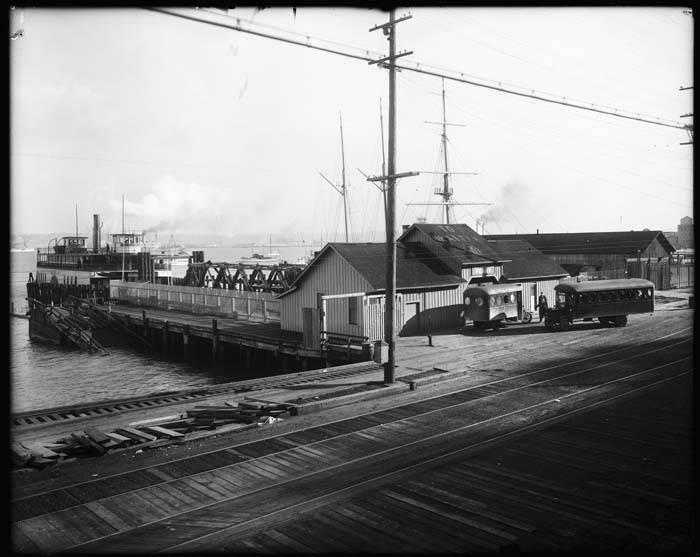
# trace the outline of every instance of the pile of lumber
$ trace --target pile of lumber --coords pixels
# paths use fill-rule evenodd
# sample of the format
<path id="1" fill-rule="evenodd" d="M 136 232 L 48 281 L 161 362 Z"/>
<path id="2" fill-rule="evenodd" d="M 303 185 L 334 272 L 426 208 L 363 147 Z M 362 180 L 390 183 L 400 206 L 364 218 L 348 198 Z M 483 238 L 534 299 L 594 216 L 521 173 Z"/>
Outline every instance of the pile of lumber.
<path id="1" fill-rule="evenodd" d="M 95 427 L 86 427 L 83 431 L 71 434 L 52 443 L 12 443 L 10 447 L 10 462 L 12 466 L 42 468 L 61 460 L 86 457 L 100 456 L 113 449 L 154 442 L 160 439 L 175 440 L 184 438 L 186 434 L 204 430 L 213 430 L 223 425 L 235 423 L 252 424 L 271 423 L 280 419 L 284 415 L 295 414 L 294 405 L 257 399 L 247 399 L 237 403 L 226 403 L 220 406 L 202 405 L 187 411 L 186 415 L 172 416 L 131 425 L 117 427 L 113 432 L 105 432 Z"/>
<path id="2" fill-rule="evenodd" d="M 232 403 L 227 402 L 222 406 L 201 405 L 187 411 L 187 417 L 197 419 L 212 419 L 223 424 L 236 422 L 248 424 L 264 421 L 268 421 L 267 418 L 279 419 L 284 415 L 294 414 L 295 405 L 280 402 L 255 399 L 248 397 L 243 401 Z"/>

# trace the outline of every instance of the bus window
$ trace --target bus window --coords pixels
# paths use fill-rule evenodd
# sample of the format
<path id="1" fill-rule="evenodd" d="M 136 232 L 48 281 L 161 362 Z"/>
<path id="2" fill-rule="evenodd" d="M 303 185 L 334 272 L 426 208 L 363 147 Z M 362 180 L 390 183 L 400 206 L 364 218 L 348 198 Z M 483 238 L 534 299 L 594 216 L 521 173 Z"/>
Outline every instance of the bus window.
<path id="1" fill-rule="evenodd" d="M 564 308 L 566 303 L 566 297 L 565 293 L 559 292 L 557 292 L 556 299 L 556 306 L 560 308 Z"/>

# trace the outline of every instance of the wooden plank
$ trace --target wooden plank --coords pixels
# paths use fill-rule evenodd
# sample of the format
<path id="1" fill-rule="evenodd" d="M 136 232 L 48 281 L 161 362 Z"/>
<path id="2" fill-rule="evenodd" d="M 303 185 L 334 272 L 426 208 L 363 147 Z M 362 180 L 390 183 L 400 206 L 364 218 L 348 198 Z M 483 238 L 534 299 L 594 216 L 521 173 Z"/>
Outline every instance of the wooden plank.
<path id="1" fill-rule="evenodd" d="M 86 508 L 87 508 L 118 531 L 128 530 L 131 526 L 109 508 L 107 508 L 101 501 L 91 501 L 84 504 Z"/>
<path id="2" fill-rule="evenodd" d="M 463 514 L 454 512 L 448 509 L 446 504 L 428 497 L 424 495 L 403 493 L 401 489 L 384 489 L 380 492 L 384 495 L 435 514 L 439 516 L 443 519 L 459 522 L 474 529 L 487 534 L 492 541 L 499 541 L 504 540 L 508 542 L 513 542 L 518 540 L 518 536 L 500 528 L 493 527 L 482 521 L 472 519 L 465 516 Z M 492 540 L 495 536 L 496 540 Z"/>
<path id="3" fill-rule="evenodd" d="M 54 458 L 58 458 L 60 455 L 44 445 L 40 443 L 36 442 L 24 442 L 23 445 L 29 450 L 31 455 L 35 457 L 38 456 L 47 459 Z"/>
<path id="4" fill-rule="evenodd" d="M 163 437 L 171 439 L 180 438 L 184 437 L 184 434 L 166 428 L 161 426 L 143 426 L 143 429 L 156 435 L 160 437 Z"/>
<path id="5" fill-rule="evenodd" d="M 120 434 L 130 438 L 136 441 L 142 442 L 149 441 L 154 441 L 158 438 L 156 436 L 128 426 L 122 426 L 118 428 L 117 427 L 116 432 Z"/>
<path id="6" fill-rule="evenodd" d="M 34 517 L 34 518 L 22 521 L 16 524 L 19 529 L 32 543 L 39 547 L 42 554 L 58 553 L 63 549 L 73 544 L 72 538 L 68 536 L 64 530 L 56 526 L 44 517 Z"/>
<path id="7" fill-rule="evenodd" d="M 37 554 L 41 553 L 39 547 L 27 537 L 17 524 L 11 524 L 9 533 L 10 541 L 10 548 L 13 554 Z"/>
<path id="8" fill-rule="evenodd" d="M 134 440 L 130 438 L 119 434 L 114 432 L 108 432 L 106 435 L 111 439 L 115 441 L 121 445 L 125 444 L 129 444 Z"/>
<path id="9" fill-rule="evenodd" d="M 366 530 L 372 537 L 375 543 L 370 553 L 394 553 L 398 554 L 417 553 L 434 553 L 434 546 L 421 546 L 420 541 L 410 532 L 406 528 L 392 527 L 384 523 L 379 516 L 364 509 L 362 513 L 358 512 L 356 506 L 338 505 L 329 509 L 332 513 L 344 516 Z"/>
<path id="10" fill-rule="evenodd" d="M 486 510 L 485 505 L 470 500 L 457 495 L 453 492 L 438 488 L 433 485 L 426 484 L 410 481 L 410 482 L 402 484 L 402 488 L 413 492 L 417 494 L 428 494 L 437 500 L 456 507 L 470 513 L 481 516 L 525 532 L 533 532 L 537 529 L 534 525 L 525 523 L 521 521 L 512 519 L 503 515 Z"/>
<path id="11" fill-rule="evenodd" d="M 10 444 L 10 459 L 12 463 L 17 466 L 20 466 L 26 463 L 31 457 L 31 452 L 25 447 L 18 443 L 14 442 Z"/>
<path id="12" fill-rule="evenodd" d="M 95 427 L 86 427 L 83 432 L 91 439 L 96 442 L 100 444 L 104 444 L 110 442 L 112 439 L 99 429 Z"/>
<path id="13" fill-rule="evenodd" d="M 71 433 L 71 437 L 75 439 L 80 445 L 84 447 L 92 450 L 100 454 L 104 454 L 108 450 L 100 444 L 94 441 L 87 436 L 82 434 Z"/>

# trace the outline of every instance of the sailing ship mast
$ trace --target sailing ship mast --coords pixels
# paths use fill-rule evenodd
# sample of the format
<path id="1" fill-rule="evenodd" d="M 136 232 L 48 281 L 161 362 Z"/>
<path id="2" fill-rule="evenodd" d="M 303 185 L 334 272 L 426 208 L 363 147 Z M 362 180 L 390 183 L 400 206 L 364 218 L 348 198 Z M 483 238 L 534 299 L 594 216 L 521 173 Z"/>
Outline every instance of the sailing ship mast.
<path id="1" fill-rule="evenodd" d="M 122 281 L 126 280 L 125 279 L 125 256 L 126 250 L 124 245 L 122 245 Z M 122 244 L 124 244 L 124 236 L 125 232 L 124 219 L 124 195 L 122 195 Z"/>
<path id="2" fill-rule="evenodd" d="M 442 122 L 426 122 L 424 123 L 442 125 L 442 130 L 441 139 L 444 158 L 444 171 L 430 172 L 432 171 L 422 171 L 419 173 L 434 174 L 443 174 L 443 187 L 434 189 L 434 194 L 442 197 L 442 201 L 435 203 L 407 203 L 407 205 L 440 205 L 444 207 L 444 216 L 445 224 L 450 224 L 450 207 L 458 205 L 491 205 L 491 203 L 456 203 L 452 201 L 453 191 L 449 184 L 449 175 L 456 174 L 475 175 L 478 173 L 472 172 L 458 172 L 450 171 L 448 165 L 447 142 L 447 125 L 465 127 L 464 124 L 447 123 L 446 118 L 446 108 L 444 78 L 442 80 L 442 107 L 443 117 Z"/>
<path id="3" fill-rule="evenodd" d="M 345 243 L 349 242 L 348 230 L 347 205 L 347 185 L 345 179 L 345 169 L 344 146 L 342 122 L 342 113 L 340 113 L 340 133 L 341 145 L 342 167 L 342 183 L 338 185 L 335 184 L 319 172 L 320 175 L 337 191 L 338 191 L 343 198 L 345 233 Z"/>

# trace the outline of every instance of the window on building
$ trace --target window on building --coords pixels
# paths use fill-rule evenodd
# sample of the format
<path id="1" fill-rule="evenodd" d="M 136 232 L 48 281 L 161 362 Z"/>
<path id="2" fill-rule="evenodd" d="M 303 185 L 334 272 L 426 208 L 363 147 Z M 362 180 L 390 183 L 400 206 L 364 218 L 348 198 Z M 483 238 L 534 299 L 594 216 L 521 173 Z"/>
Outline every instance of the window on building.
<path id="1" fill-rule="evenodd" d="M 348 318 L 349 324 L 357 325 L 358 305 L 358 297 L 352 297 L 348 299 Z"/>

